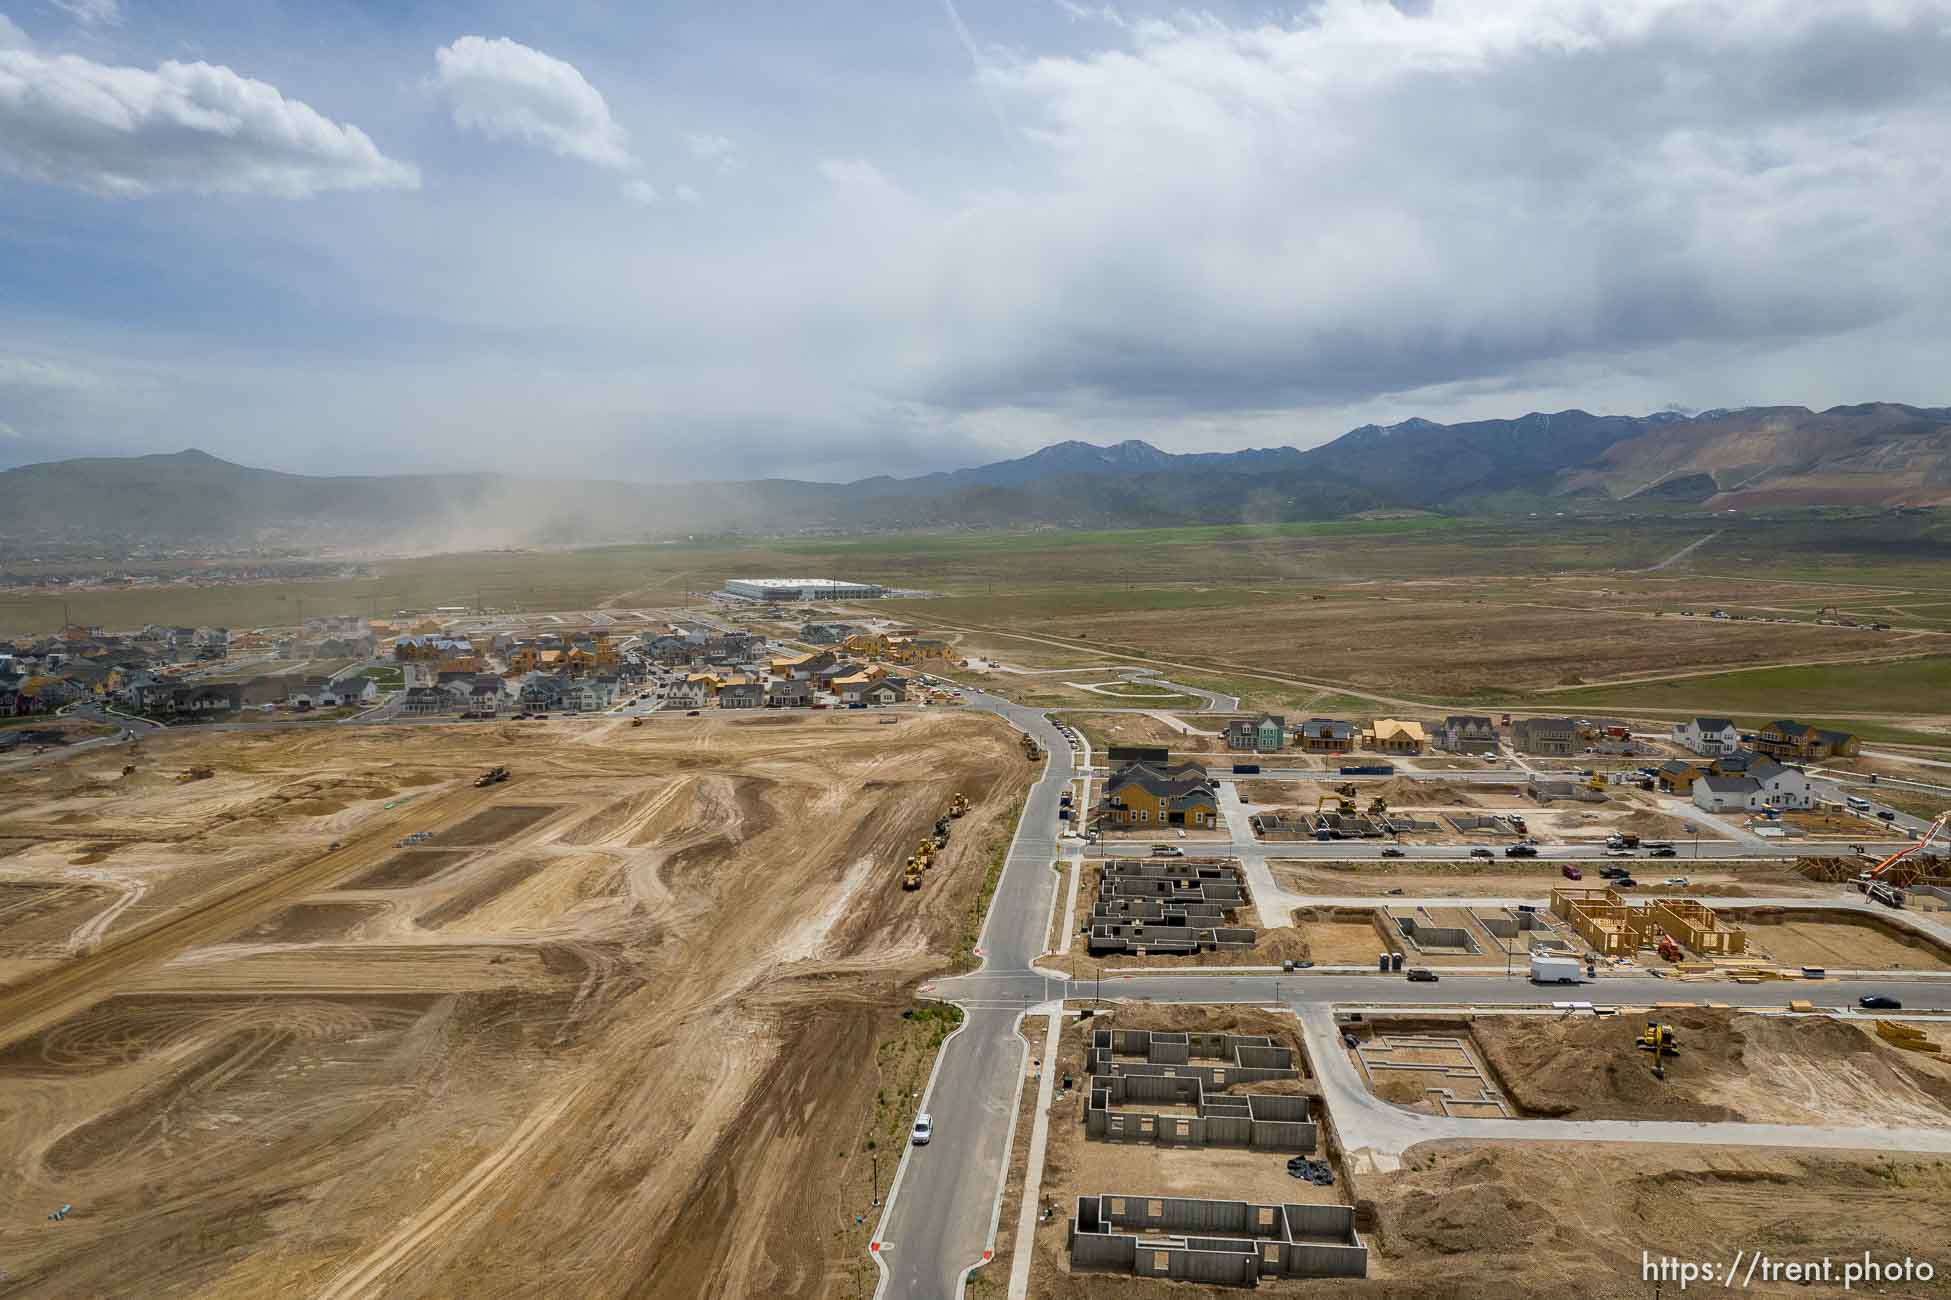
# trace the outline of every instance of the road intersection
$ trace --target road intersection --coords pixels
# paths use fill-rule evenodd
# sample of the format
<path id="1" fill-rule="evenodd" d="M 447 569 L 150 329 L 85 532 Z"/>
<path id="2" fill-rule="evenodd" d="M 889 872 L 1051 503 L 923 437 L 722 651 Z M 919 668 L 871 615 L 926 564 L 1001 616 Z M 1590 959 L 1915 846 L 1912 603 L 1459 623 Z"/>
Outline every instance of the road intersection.
<path id="1" fill-rule="evenodd" d="M 1347 1146 L 1385 1167 L 1412 1144 L 1445 1137 L 1809 1145 L 1951 1152 L 1951 1130 L 1816 1130 L 1763 1125 L 1586 1124 L 1574 1132 L 1555 1121 L 1467 1121 L 1415 1114 L 1381 1102 L 1368 1092 L 1337 1051 L 1334 1012 L 1396 1007 L 1547 1007 L 1571 997 L 1627 1007 L 1679 1002 L 1782 1009 L 1790 993 L 1848 1012 L 1859 989 L 1896 996 L 1908 1010 L 1951 1010 L 1951 980 L 1908 975 L 1818 984 L 1713 984 L 1711 991 L 1647 975 L 1611 976 L 1577 989 L 1539 988 L 1518 975 L 1448 975 L 1436 985 L 1339 972 L 1214 971 L 1207 974 L 1113 972 L 1105 980 L 1067 979 L 1036 969 L 1065 878 L 1050 867 L 1077 847 L 1055 837 L 1060 793 L 1080 771 L 1079 757 L 1043 712 L 970 690 L 967 705 L 997 714 L 1040 741 L 1050 757 L 1029 794 L 979 944 L 980 968 L 924 986 L 923 994 L 962 1006 L 966 1021 L 945 1043 L 920 1106 L 934 1118 L 937 1137 L 928 1147 L 904 1151 L 871 1249 L 882 1273 L 876 1300 L 952 1300 L 972 1270 L 991 1264 L 1012 1145 L 1039 1135 L 1014 1132 L 1031 1049 L 1017 1029 L 1028 1014 L 1058 1012 L 1066 999 L 1286 1006 L 1297 1014 Z M 1280 856 L 1354 856 L 1344 844 L 1284 846 Z M 1798 898 L 1737 900 L 1862 910 L 1861 901 Z M 1245 857 L 1237 829 L 1233 840 L 1199 848 Z M 1751 846 L 1727 845 L 1733 856 L 1755 856 Z"/>

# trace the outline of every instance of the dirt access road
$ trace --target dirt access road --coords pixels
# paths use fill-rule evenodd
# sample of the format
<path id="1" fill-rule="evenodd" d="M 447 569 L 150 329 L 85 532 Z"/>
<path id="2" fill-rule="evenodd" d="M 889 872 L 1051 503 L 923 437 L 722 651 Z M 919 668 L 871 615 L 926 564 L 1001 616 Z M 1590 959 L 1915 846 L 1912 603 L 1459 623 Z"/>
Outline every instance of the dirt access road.
<path id="1" fill-rule="evenodd" d="M 855 1144 L 878 1087 L 875 1047 L 921 977 L 942 969 L 1029 773 L 1005 726 L 961 713 L 907 717 L 892 727 L 854 714 L 709 718 L 655 726 L 526 724 L 171 736 L 146 740 L 133 777 L 114 751 L 0 779 L 10 817 L 0 849 L 0 884 L 49 905 L 0 912 L 10 982 L 0 995 L 0 1254 L 11 1297 L 125 1293 L 138 1266 L 146 1296 L 843 1295 L 858 1261 L 840 1258 L 837 1198 L 817 1190 L 866 1179 Z M 920 893 L 900 892 L 897 869 L 956 789 L 976 801 Z M 494 762 L 516 770 L 509 784 L 476 790 L 472 776 Z M 173 772 L 212 766 L 214 778 L 178 786 Z M 425 847 L 398 847 L 404 833 L 433 830 Z"/>

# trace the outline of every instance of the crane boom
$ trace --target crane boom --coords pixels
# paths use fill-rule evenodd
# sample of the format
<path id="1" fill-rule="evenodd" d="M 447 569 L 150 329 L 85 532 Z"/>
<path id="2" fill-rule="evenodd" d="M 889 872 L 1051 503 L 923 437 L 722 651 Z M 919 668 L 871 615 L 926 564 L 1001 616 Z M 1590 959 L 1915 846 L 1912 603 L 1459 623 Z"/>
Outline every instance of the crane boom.
<path id="1" fill-rule="evenodd" d="M 1951 825 L 1951 809 L 1939 813 L 1920 838 L 1885 858 L 1867 873 L 1867 879 L 1872 882 L 1881 880 L 1887 871 L 1911 854 L 1927 847 L 1937 835 Z"/>

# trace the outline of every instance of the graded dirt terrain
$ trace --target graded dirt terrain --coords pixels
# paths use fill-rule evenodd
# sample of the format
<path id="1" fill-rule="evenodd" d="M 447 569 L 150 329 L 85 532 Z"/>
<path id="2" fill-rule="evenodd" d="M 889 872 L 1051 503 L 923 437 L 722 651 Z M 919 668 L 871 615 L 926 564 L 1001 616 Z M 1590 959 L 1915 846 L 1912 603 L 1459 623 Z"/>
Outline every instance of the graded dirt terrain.
<path id="1" fill-rule="evenodd" d="M 981 714 L 907 716 L 895 727 L 848 715 L 380 729 L 320 726 L 265 733 L 172 734 L 144 741 L 136 775 L 123 778 L 120 748 L 0 778 L 12 852 L 0 859 L 0 940 L 35 952 L 0 993 L 0 1289 L 10 1296 L 126 1295 L 132 1266 L 146 1296 L 840 1296 L 855 1289 L 858 1261 L 843 1255 L 839 1205 L 807 1190 L 867 1181 L 859 1144 L 880 1087 L 876 1052 L 919 977 L 943 967 L 962 937 L 983 872 L 1029 775 L 1008 729 Z M 899 866 L 957 789 L 976 802 L 918 893 L 898 890 Z M 477 790 L 471 778 L 491 763 L 515 769 L 508 784 Z M 213 778 L 177 785 L 173 773 L 205 765 Z M 434 832 L 425 849 L 397 845 L 419 830 Z"/>
<path id="2" fill-rule="evenodd" d="M 1856 1024 L 1823 1017 L 1775 1017 L 1696 1009 L 1677 1009 L 1635 1018 L 1478 1017 L 1469 1026 L 1470 1035 L 1514 1105 L 1524 1114 L 1556 1118 L 1759 1122 L 1825 1125 L 1876 1123 L 1912 1127 L 1951 1127 L 1951 1064 L 1889 1045 Z M 1675 1027 L 1680 1053 L 1666 1062 L 1666 1079 L 1654 1078 L 1651 1054 L 1635 1047 L 1635 1036 L 1652 1016 Z M 1945 1047 L 1946 1034 L 1933 1035 Z"/>

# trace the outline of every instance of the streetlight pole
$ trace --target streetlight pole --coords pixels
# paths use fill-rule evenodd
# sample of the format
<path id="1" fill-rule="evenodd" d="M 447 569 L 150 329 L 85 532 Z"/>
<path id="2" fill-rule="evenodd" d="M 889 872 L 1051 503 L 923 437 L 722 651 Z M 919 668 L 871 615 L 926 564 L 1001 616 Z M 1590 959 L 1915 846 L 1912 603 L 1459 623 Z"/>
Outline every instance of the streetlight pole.
<path id="1" fill-rule="evenodd" d="M 870 1151 L 873 1190 L 872 1205 L 877 1207 L 881 1204 L 878 1191 L 878 1151 Z"/>

